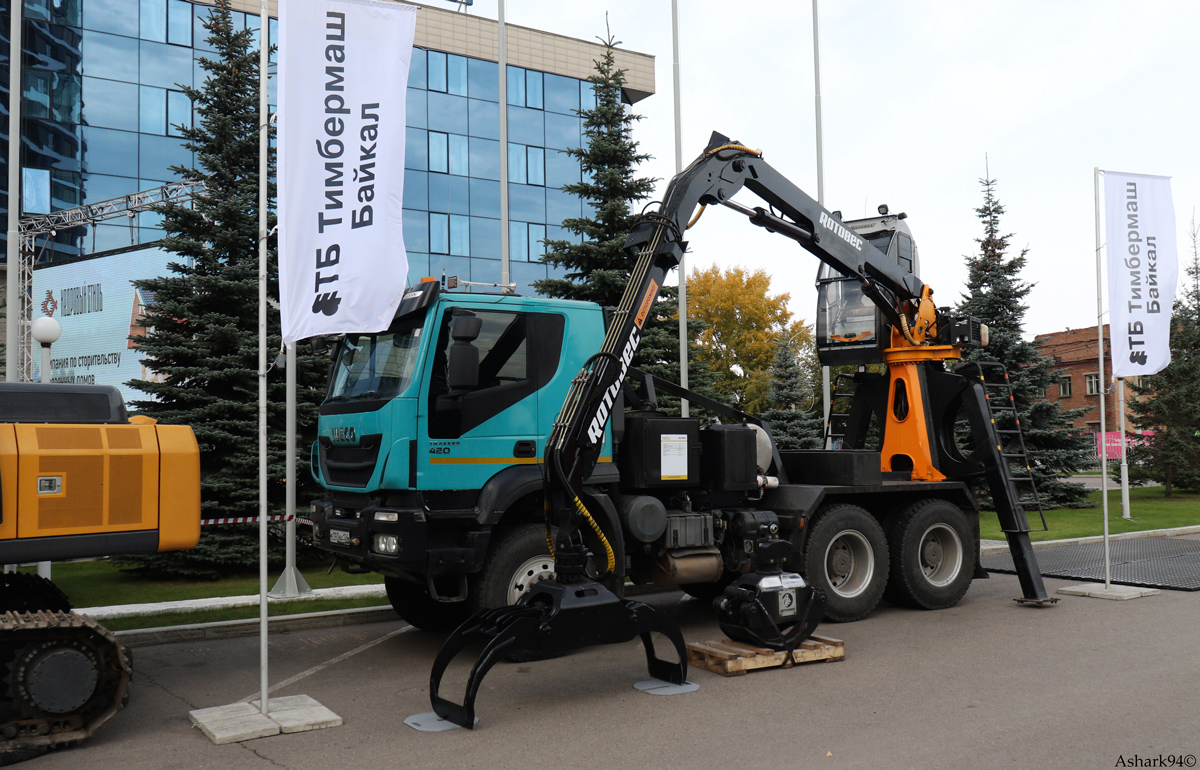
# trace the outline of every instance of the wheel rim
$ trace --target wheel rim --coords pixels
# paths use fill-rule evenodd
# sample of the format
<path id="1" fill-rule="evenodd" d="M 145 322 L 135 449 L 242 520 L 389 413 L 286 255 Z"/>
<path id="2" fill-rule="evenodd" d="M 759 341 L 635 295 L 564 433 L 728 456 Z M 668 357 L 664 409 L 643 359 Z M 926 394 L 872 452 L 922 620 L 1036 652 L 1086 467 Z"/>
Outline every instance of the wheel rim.
<path id="1" fill-rule="evenodd" d="M 545 580 L 554 578 L 554 559 L 548 554 L 541 554 L 525 561 L 515 572 L 509 583 L 507 599 L 509 605 L 513 605 L 537 583 Z"/>
<path id="2" fill-rule="evenodd" d="M 857 530 L 847 530 L 840 532 L 830 543 L 825 552 L 825 568 L 828 585 L 835 594 L 843 598 L 854 598 L 866 591 L 873 577 L 875 563 L 873 549 L 865 536 Z"/>
<path id="3" fill-rule="evenodd" d="M 957 532 L 948 525 L 940 523 L 929 527 L 922 536 L 919 547 L 920 566 L 925 578 L 931 585 L 939 587 L 948 585 L 956 579 L 961 571 L 963 560 L 963 547 Z"/>

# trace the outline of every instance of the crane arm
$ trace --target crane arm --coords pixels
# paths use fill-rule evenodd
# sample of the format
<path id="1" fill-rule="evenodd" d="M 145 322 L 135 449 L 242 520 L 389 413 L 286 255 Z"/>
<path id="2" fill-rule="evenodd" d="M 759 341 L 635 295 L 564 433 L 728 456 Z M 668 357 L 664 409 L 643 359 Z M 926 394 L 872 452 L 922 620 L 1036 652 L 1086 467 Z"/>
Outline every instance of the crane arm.
<path id="1" fill-rule="evenodd" d="M 910 314 L 915 321 L 921 303 L 931 307 L 929 288 L 916 276 L 903 270 L 762 159 L 761 154 L 714 132 L 705 151 L 670 182 L 659 210 L 643 216 L 628 237 L 624 248 L 637 262 L 599 352 L 590 358 L 574 381 L 546 444 L 545 461 L 548 525 L 554 519 L 560 526 L 560 539 L 565 544 L 584 520 L 596 530 L 579 498 L 583 480 L 591 472 L 601 452 L 606 427 L 666 274 L 678 265 L 687 245 L 683 234 L 707 205 L 723 204 L 748 216 L 752 223 L 791 238 L 833 269 L 860 282 L 866 294 L 904 334 L 910 344 L 922 344 L 908 332 Z M 757 195 L 767 207 L 747 208 L 730 200 L 744 187 Z M 926 323 L 926 332 L 935 331 L 934 323 Z"/>

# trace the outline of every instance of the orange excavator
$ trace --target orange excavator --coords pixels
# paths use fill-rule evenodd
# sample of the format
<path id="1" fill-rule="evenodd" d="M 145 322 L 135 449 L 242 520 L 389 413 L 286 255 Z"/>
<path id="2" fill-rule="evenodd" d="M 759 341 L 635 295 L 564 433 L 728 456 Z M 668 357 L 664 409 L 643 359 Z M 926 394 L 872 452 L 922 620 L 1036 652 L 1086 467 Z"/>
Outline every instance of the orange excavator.
<path id="1" fill-rule="evenodd" d="M 190 427 L 159 425 L 145 417 L 128 417 L 120 392 L 112 386 L 17 383 L 0 383 L 0 563 L 15 564 L 190 549 L 196 545 L 200 531 L 199 447 Z M 128 652 L 109 631 L 92 619 L 72 612 L 68 598 L 48 579 L 30 573 L 6 572 L 0 579 L 0 764 L 9 764 L 86 738 L 124 706 L 132 673 Z"/>

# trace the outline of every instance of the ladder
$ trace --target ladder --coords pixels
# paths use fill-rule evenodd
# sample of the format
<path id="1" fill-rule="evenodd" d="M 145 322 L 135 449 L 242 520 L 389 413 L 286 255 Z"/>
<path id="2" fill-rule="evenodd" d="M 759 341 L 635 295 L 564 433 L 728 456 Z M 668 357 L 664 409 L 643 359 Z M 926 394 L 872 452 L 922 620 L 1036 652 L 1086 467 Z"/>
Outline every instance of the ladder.
<path id="1" fill-rule="evenodd" d="M 846 448 L 843 446 L 851 407 L 854 401 L 855 387 L 854 374 L 838 374 L 835 378 L 831 392 L 829 410 L 829 418 L 826 422 L 824 439 L 822 447 L 836 450 Z M 835 412 L 835 405 L 839 399 L 845 399 L 845 412 Z"/>
<path id="2" fill-rule="evenodd" d="M 973 369 L 984 389 L 984 396 L 988 411 L 987 415 L 1000 442 L 997 448 L 999 455 L 999 469 L 1009 487 L 1009 493 L 1014 504 L 1019 504 L 1023 509 L 1036 508 L 1042 523 L 1042 531 L 1048 531 L 1044 510 L 1034 479 L 1018 415 L 1011 381 L 1004 365 L 1000 362 L 976 361 L 957 367 L 960 373 L 967 374 L 963 369 Z M 1010 531 L 1033 531 L 1027 528 Z M 993 499 L 999 499 L 994 492 Z"/>

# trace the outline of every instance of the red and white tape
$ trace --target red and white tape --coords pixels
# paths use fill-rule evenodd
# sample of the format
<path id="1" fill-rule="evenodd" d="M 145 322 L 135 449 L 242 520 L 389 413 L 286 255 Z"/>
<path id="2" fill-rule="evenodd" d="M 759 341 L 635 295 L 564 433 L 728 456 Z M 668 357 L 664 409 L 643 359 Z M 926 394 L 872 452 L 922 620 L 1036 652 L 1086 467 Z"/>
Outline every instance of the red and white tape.
<path id="1" fill-rule="evenodd" d="M 255 523 L 259 522 L 259 516 L 250 516 L 248 517 L 233 517 L 210 519 L 202 519 L 200 523 L 203 526 L 223 524 L 232 524 Z M 295 515 L 280 514 L 268 516 L 268 521 L 289 521 L 295 518 Z"/>

